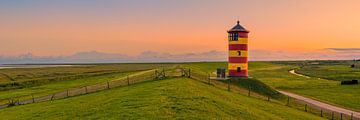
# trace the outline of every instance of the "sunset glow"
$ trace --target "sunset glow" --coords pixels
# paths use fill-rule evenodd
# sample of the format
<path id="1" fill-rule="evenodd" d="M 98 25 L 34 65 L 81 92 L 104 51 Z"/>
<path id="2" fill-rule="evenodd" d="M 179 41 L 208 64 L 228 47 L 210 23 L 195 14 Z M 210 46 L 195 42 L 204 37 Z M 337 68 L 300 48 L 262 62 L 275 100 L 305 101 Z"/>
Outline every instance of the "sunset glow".
<path id="1" fill-rule="evenodd" d="M 344 1 L 336 0 L 256 0 L 252 1 L 244 0 L 229 0 L 225 1 L 211 0 L 184 0 L 180 1 L 170 0 L 123 0 L 119 1 L 115 0 L 98 1 L 94 0 L 69 0 L 57 1 L 39 0 L 35 1 L 17 0 L 6 0 L 0 2 L 0 55 L 10 56 L 29 53 L 41 56 L 69 55 L 81 51 L 98 51 L 112 53 L 120 53 L 130 55 L 137 55 L 145 51 L 153 51 L 174 53 L 203 52 L 212 50 L 227 51 L 227 30 L 236 24 L 237 20 L 250 31 L 249 38 L 249 50 L 275 50 L 301 52 L 317 50 L 327 48 L 360 48 L 360 29 L 359 0 L 348 0 Z"/>

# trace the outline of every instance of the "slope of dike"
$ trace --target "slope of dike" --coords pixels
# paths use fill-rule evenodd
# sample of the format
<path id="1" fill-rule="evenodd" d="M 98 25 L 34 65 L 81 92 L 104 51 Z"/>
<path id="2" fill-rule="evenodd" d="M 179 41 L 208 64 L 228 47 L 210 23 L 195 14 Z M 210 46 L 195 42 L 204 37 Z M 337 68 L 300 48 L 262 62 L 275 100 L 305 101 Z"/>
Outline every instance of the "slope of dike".
<path id="1" fill-rule="evenodd" d="M 184 78 L 174 78 L 162 80 L 145 82 L 126 87 L 116 88 L 95 93 L 58 100 L 37 103 L 11 107 L 0 110 L 0 118 L 3 119 L 121 119 L 131 118 L 138 119 L 198 119 L 221 118 L 230 119 L 313 119 L 323 119 L 315 115 L 274 103 L 265 101 L 226 91 L 204 83 L 190 79 Z"/>

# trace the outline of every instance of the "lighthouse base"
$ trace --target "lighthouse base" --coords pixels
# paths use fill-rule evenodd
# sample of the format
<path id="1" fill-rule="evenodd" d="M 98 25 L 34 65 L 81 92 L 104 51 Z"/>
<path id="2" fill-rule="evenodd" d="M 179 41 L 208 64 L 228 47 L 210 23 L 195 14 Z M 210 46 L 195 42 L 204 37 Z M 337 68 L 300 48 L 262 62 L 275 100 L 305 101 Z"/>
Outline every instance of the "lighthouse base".
<path id="1" fill-rule="evenodd" d="M 229 78 L 250 78 L 247 76 L 226 76 Z"/>

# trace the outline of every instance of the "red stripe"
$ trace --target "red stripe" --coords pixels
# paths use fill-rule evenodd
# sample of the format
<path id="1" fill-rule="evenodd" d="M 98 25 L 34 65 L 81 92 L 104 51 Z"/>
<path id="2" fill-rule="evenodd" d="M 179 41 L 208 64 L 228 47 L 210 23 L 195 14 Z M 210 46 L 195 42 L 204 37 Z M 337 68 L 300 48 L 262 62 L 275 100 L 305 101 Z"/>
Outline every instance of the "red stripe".
<path id="1" fill-rule="evenodd" d="M 229 50 L 248 50 L 248 48 L 247 44 L 230 44 L 229 46 Z"/>
<path id="2" fill-rule="evenodd" d="M 238 35 L 239 38 L 248 38 L 248 33 L 244 32 L 239 32 Z"/>
<path id="3" fill-rule="evenodd" d="M 248 75 L 248 71 L 246 70 L 242 70 L 239 72 L 236 70 L 229 70 L 229 76 L 234 77 L 247 77 Z"/>
<path id="4" fill-rule="evenodd" d="M 229 57 L 229 58 L 228 62 L 231 63 L 247 63 L 248 61 L 247 57 Z"/>

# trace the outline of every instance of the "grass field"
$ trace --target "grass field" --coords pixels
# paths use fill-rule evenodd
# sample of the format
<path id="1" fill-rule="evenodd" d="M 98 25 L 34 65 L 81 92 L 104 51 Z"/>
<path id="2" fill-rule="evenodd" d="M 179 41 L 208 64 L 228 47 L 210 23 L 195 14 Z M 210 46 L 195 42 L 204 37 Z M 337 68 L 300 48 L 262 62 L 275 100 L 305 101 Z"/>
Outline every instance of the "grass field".
<path id="1" fill-rule="evenodd" d="M 152 69 L 165 67 L 164 68 L 175 66 L 172 64 L 101 64 L 97 65 L 87 65 L 83 66 L 63 67 L 34 68 L 27 68 L 5 69 L 0 70 L 0 73 L 5 74 L 9 76 L 15 80 L 14 82 L 20 83 L 14 86 L 16 87 L 8 86 L 4 86 L 0 87 L 0 104 L 8 103 L 8 99 L 12 98 L 22 100 L 29 99 L 35 97 L 43 96 L 55 93 L 64 91 L 68 89 L 91 85 L 112 80 L 118 79 L 125 76 L 137 73 L 137 72 Z M 17 76 L 28 76 L 21 78 L 15 76 Z M 8 84 L 9 82 L 4 84 Z M 33 81 L 35 82 L 28 82 Z M 5 81 L 5 79 L 2 80 Z"/>
<path id="2" fill-rule="evenodd" d="M 288 91 L 309 97 L 315 99 L 339 106 L 351 109 L 356 111 L 360 111 L 360 85 L 346 86 L 341 86 L 339 80 L 345 76 L 348 78 L 358 78 L 358 72 L 352 72 L 348 73 L 347 71 L 358 71 L 359 69 L 355 70 L 350 68 L 348 62 L 343 62 L 339 61 L 335 62 L 325 62 L 320 65 L 324 67 L 317 67 L 318 69 L 313 68 L 307 69 L 314 66 L 308 66 L 301 61 L 294 61 L 292 62 L 249 62 L 249 75 L 254 78 L 261 81 L 270 86 L 277 89 Z M 226 62 L 220 63 L 192 63 L 186 64 L 194 69 L 207 71 L 205 73 L 210 73 L 216 70 L 216 68 L 222 67 L 226 68 Z M 313 76 L 315 77 L 308 78 L 295 75 L 288 73 L 293 69 L 306 71 L 306 75 Z M 332 80 L 318 79 L 318 77 L 323 78 L 332 78 Z M 339 74 L 333 74 L 335 70 Z"/>
<path id="3" fill-rule="evenodd" d="M 213 87 L 213 86 L 197 81 L 185 78 L 173 78 L 136 84 L 128 87 L 118 88 L 90 94 L 53 101 L 44 102 L 25 105 L 12 107 L 0 110 L 0 116 L 4 119 L 121 119 L 170 119 L 207 119 L 211 118 L 234 119 L 292 119 L 296 118 L 307 119 L 323 119 L 312 114 L 274 103 L 249 97 Z"/>
<path id="4" fill-rule="evenodd" d="M 261 119 L 268 118 L 279 119 L 300 118 L 304 115 L 304 119 L 319 119 L 297 110 L 304 106 L 284 107 L 284 97 L 273 89 L 278 89 L 295 93 L 332 104 L 348 108 L 356 111 L 360 111 L 360 89 L 359 85 L 349 86 L 340 86 L 339 81 L 344 78 L 349 78 L 353 79 L 357 78 L 358 71 L 345 66 L 347 62 L 325 62 L 319 65 L 315 65 L 299 61 L 292 62 L 249 62 L 249 74 L 252 78 L 232 82 L 232 86 L 237 86 L 240 92 L 233 91 L 232 93 L 226 91 L 227 86 L 225 80 L 224 83 L 213 83 L 213 86 L 196 81 L 183 78 L 177 78 L 169 80 L 141 83 L 130 87 L 120 88 L 65 99 L 13 107 L 0 110 L 0 116 L 5 116 L 10 119 L 16 119 L 16 117 L 27 118 L 49 118 L 53 116 L 57 119 L 83 118 L 87 116 L 92 119 L 103 118 L 108 115 L 114 119 L 119 118 L 139 118 L 143 117 L 152 118 L 182 118 L 186 119 L 195 118 L 224 118 Z M 149 64 L 104 64 L 80 66 L 47 68 L 27 68 L 5 69 L 0 70 L 0 78 L 6 86 L 0 86 L 0 104 L 7 102 L 8 98 L 30 99 L 32 95 L 36 97 L 50 94 L 66 90 L 66 89 L 80 87 L 117 79 L 146 70 L 158 68 L 167 68 L 184 67 L 203 76 L 213 75 L 213 72 L 220 67 L 227 68 L 226 62 L 197 62 L 199 63 Z M 246 93 L 248 85 L 252 85 L 252 92 L 256 92 L 254 96 L 260 95 L 261 98 L 271 95 L 275 100 L 266 103 L 265 99 L 259 99 L 246 97 Z M 293 69 L 299 73 L 311 76 L 311 78 L 303 77 L 288 73 Z M 294 111 L 289 114 L 283 114 L 284 111 Z M 336 70 L 339 76 L 333 75 Z M 21 112 L 20 117 L 14 114 Z M 214 113 L 214 115 L 209 115 L 205 113 Z M 260 113 L 265 115 L 258 115 L 254 113 Z M 216 88 L 216 84 L 221 86 Z M 353 71 L 351 74 L 347 71 Z M 66 114 L 70 114 L 67 116 L 62 116 Z M 11 87 L 7 85 L 15 85 Z"/>
<path id="5" fill-rule="evenodd" d="M 99 76 L 107 74 L 134 71 L 146 70 L 163 67 L 168 67 L 174 64 L 161 64 L 139 63 L 136 64 L 102 64 L 82 65 L 78 65 L 66 67 L 56 67 L 34 68 L 20 68 L 4 69 L 0 69 L 0 90 L 4 90 L 8 89 L 29 87 L 61 81 L 72 80 L 76 79 L 89 77 L 94 76 Z"/>

